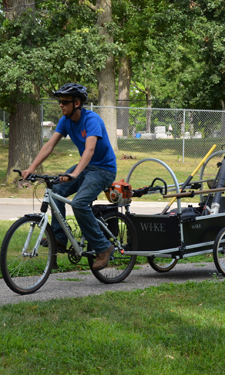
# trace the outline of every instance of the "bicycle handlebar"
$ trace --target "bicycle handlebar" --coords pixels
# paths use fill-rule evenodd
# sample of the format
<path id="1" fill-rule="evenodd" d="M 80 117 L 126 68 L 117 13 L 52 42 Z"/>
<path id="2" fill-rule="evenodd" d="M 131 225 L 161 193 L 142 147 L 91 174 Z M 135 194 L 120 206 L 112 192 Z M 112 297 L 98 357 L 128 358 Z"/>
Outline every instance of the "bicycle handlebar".
<path id="1" fill-rule="evenodd" d="M 22 172 L 21 171 L 17 169 L 13 169 L 13 172 L 15 172 L 19 173 L 20 176 L 22 176 Z"/>
<path id="2" fill-rule="evenodd" d="M 26 179 L 28 181 L 34 182 L 40 179 L 43 179 L 46 183 L 51 182 L 54 184 L 60 183 L 59 177 L 61 176 L 65 176 L 69 178 L 69 181 L 71 181 L 75 179 L 74 177 L 70 176 L 71 175 L 64 173 L 66 174 L 60 174 L 57 176 L 42 175 L 34 174 L 29 174 Z M 22 173 L 20 170 L 16 169 L 14 169 L 13 172 L 17 172 L 20 176 L 21 177 L 22 177 Z"/>

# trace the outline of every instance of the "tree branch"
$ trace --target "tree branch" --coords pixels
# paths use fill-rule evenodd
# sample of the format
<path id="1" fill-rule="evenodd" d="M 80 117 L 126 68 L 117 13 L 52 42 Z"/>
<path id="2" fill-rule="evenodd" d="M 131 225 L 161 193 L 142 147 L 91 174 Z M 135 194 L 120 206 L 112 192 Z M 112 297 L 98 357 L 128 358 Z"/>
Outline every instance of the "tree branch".
<path id="1" fill-rule="evenodd" d="M 143 89 L 142 89 L 138 86 L 134 80 L 132 80 L 135 87 L 141 92 L 145 94 L 147 94 L 147 91 Z"/>
<path id="2" fill-rule="evenodd" d="M 79 0 L 79 3 L 80 5 L 83 4 L 89 7 L 92 11 L 96 12 L 97 11 L 97 7 L 93 5 L 90 1 L 86 0 Z"/>

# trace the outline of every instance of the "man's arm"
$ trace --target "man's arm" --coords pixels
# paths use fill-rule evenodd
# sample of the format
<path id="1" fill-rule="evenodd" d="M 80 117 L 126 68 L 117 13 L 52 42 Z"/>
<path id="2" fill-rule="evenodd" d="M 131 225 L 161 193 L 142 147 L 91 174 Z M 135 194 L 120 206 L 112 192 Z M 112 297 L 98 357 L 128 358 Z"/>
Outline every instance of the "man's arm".
<path id="1" fill-rule="evenodd" d="M 33 162 L 27 170 L 22 171 L 22 176 L 24 180 L 27 178 L 29 174 L 33 174 L 34 173 L 36 168 L 51 154 L 53 150 L 56 145 L 60 140 L 63 136 L 62 134 L 55 132 L 47 143 L 42 147 L 37 156 Z"/>
<path id="2" fill-rule="evenodd" d="M 97 137 L 95 136 L 91 136 L 86 139 L 85 148 L 85 149 L 80 160 L 75 169 L 70 175 L 75 178 L 77 178 L 79 175 L 85 168 L 89 163 L 95 151 L 95 149 L 97 141 Z M 66 182 L 68 181 L 68 177 L 62 176 L 60 178 L 61 183 L 62 182 Z"/>

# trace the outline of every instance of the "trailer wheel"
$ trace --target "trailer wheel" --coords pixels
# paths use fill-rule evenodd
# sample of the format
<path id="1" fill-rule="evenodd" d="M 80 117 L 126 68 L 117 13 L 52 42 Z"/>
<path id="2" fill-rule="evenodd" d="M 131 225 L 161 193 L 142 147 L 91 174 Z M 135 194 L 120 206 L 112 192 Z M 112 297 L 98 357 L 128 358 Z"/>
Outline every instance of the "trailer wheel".
<path id="1" fill-rule="evenodd" d="M 162 257 L 158 257 L 150 256 L 151 257 L 147 257 L 147 259 L 151 267 L 156 271 L 160 273 L 167 272 L 174 268 L 178 261 L 177 259 L 166 258 Z"/>
<path id="2" fill-rule="evenodd" d="M 219 273 L 221 273 L 224 277 L 225 275 L 225 228 L 222 228 L 218 234 L 217 235 L 214 243 L 213 254 L 214 262 L 217 269 Z"/>

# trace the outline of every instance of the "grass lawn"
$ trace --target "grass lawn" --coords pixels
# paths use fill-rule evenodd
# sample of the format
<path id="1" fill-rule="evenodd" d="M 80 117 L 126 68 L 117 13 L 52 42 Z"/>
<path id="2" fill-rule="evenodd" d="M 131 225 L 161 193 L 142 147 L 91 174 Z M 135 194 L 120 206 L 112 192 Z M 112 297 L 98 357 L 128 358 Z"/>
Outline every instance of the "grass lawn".
<path id="1" fill-rule="evenodd" d="M 185 147 L 186 153 L 190 157 L 185 157 L 185 162 L 183 163 L 181 158 L 182 140 L 170 140 L 170 142 L 163 140 L 158 140 L 152 143 L 145 140 L 130 139 L 126 140 L 119 140 L 119 151 L 116 153 L 118 170 L 116 180 L 124 179 L 125 181 L 130 170 L 137 161 L 150 157 L 161 160 L 169 166 L 174 173 L 179 183 L 183 183 L 200 162 L 205 154 L 209 151 L 213 144 L 212 140 L 204 141 L 196 139 L 186 143 Z M 70 166 L 77 163 L 80 157 L 78 152 L 71 140 L 63 139 L 59 143 L 51 155 L 43 164 L 45 173 L 54 174 L 63 173 Z M 169 172 L 162 166 L 158 163 L 148 161 L 141 164 L 136 168 L 131 176 L 130 181 L 133 188 L 137 188 L 150 185 L 154 178 L 158 177 L 164 179 L 168 185 L 173 184 L 173 180 Z M 5 185 L 4 178 L 6 174 L 8 155 L 8 147 L 0 144 L 0 193 L 1 197 L 32 197 L 33 192 L 32 188 L 19 189 L 13 185 Z M 217 162 L 221 161 L 221 156 L 211 159 L 208 164 L 204 174 L 204 178 L 215 178 L 217 171 Z M 166 201 L 159 193 L 154 195 L 142 197 L 141 200 L 160 201 Z M 39 187 L 39 191 L 38 195 L 41 199 L 44 190 Z M 195 197 L 191 201 L 195 202 L 199 202 L 199 197 Z M 195 176 L 193 180 L 198 180 L 200 171 Z M 123 155 L 132 157 L 132 159 L 124 159 Z M 98 198 L 105 199 L 104 192 Z M 185 199 L 184 201 L 190 201 L 190 199 Z M 218 146 L 216 150 L 220 150 Z M 204 188 L 207 188 L 206 183 Z"/>
<path id="2" fill-rule="evenodd" d="M 27 375 L 33 374 L 88 375 L 92 374 L 117 375 L 172 375 L 219 375 L 223 374 L 225 363 L 223 348 L 225 344 L 224 326 L 225 318 L 225 282 L 214 281 L 198 283 L 191 282 L 181 285 L 169 284 L 131 292 L 108 292 L 103 295 L 42 302 L 23 303 L 3 306 L 0 310 L 0 321 L 2 326 L 0 332 L 0 373 L 6 375 Z"/>

